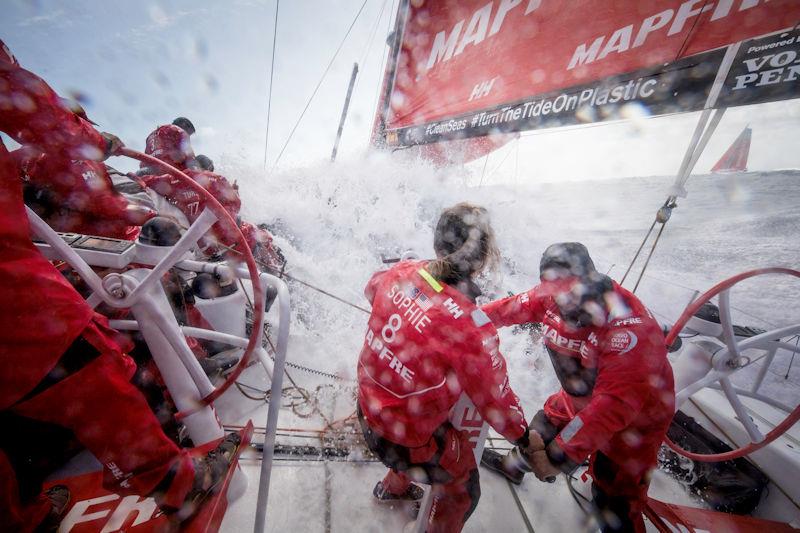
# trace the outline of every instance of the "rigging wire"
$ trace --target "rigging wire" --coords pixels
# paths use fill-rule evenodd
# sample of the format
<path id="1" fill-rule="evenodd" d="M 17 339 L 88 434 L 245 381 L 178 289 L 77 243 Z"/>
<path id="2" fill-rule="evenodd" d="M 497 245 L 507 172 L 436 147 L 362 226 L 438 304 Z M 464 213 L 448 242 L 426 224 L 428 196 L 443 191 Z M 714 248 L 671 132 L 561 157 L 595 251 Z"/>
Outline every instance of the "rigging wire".
<path id="1" fill-rule="evenodd" d="M 487 179 L 494 175 L 494 174 L 505 162 L 513 151 L 513 146 L 509 146 L 509 151 L 508 149 L 504 157 L 498 165 L 491 171 L 487 177 Z M 484 176 L 482 175 L 481 181 L 481 185 L 482 185 Z M 488 160 L 488 155 L 487 157 L 487 162 Z M 484 171 L 485 169 L 485 164 L 484 166 Z"/>
<path id="2" fill-rule="evenodd" d="M 657 221 L 658 220 L 654 219 L 652 224 L 644 238 L 641 243 L 629 265 L 620 281 L 620 285 L 624 284 L 627 277 L 638 258 L 644 246 L 652 233 Z"/>
<path id="3" fill-rule="evenodd" d="M 372 108 L 376 109 L 376 116 L 378 113 L 378 107 L 381 91 L 383 87 L 383 82 L 385 79 L 385 74 L 386 62 L 391 52 L 391 48 L 383 57 L 379 71 L 382 75 L 380 81 L 376 84 L 377 86 Z M 392 14 L 396 12 L 395 6 L 397 0 L 393 0 L 391 10 L 389 14 L 386 33 L 387 39 L 390 34 L 392 25 L 393 18 Z M 372 141 L 373 130 L 371 126 L 368 132 L 367 144 L 369 145 Z"/>
<path id="4" fill-rule="evenodd" d="M 640 273 L 632 292 L 635 293 L 642 279 L 652 257 L 656 247 L 668 221 L 669 220 L 665 220 L 662 224 L 657 234 L 649 253 Z"/>
<path id="5" fill-rule="evenodd" d="M 278 24 L 279 4 L 281 0 L 276 0 L 275 17 L 272 48 L 272 53 L 270 71 L 270 76 L 268 94 L 267 119 L 266 124 L 265 146 L 264 153 L 264 161 L 263 165 L 266 170 L 267 163 L 269 132 L 271 109 L 271 104 L 273 84 L 276 43 Z"/>
<path id="6" fill-rule="evenodd" d="M 305 114 L 322 84 L 325 78 L 347 39 L 360 16 L 368 0 L 364 0 L 349 27 L 318 82 L 301 113 L 285 142 L 272 168 L 274 170 L 277 166 L 284 152 L 291 140 Z"/>
<path id="7" fill-rule="evenodd" d="M 383 0 L 378 16 L 374 23 L 369 36 L 366 42 L 364 53 L 359 63 L 361 65 L 362 71 L 366 71 L 366 62 L 371 52 L 374 43 L 373 42 L 385 10 L 388 0 Z M 356 80 L 353 92 L 355 94 L 358 88 L 360 80 L 362 76 L 358 76 Z"/>
<path id="8" fill-rule="evenodd" d="M 319 292 L 349 306 L 371 315 L 371 311 L 367 309 L 356 304 L 350 302 L 344 299 L 322 289 L 288 274 L 284 273 L 283 277 L 299 283 L 318 292 Z"/>
<path id="9" fill-rule="evenodd" d="M 485 156 L 484 164 L 479 185 L 479 187 L 481 187 L 484 179 L 487 166 L 489 158 L 491 154 L 491 152 Z"/>
<path id="10" fill-rule="evenodd" d="M 269 273 L 281 278 L 285 278 L 294 281 L 343 303 L 349 306 L 368 314 L 372 314 L 370 310 L 360 306 L 313 285 L 287 273 L 283 268 L 279 271 L 259 260 L 255 259 L 256 264 Z M 233 248 L 222 243 L 217 243 L 218 247 L 225 249 L 230 252 L 241 255 L 241 252 Z M 285 267 L 285 261 L 283 267 Z"/>

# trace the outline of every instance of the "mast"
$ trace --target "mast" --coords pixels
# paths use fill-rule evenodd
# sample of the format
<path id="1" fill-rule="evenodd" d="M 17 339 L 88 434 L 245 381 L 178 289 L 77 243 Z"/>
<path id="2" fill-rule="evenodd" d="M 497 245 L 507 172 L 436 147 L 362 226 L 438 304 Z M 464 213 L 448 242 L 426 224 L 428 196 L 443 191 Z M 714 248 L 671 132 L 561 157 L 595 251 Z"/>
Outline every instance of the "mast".
<path id="1" fill-rule="evenodd" d="M 385 143 L 386 124 L 391 101 L 390 97 L 394 88 L 394 84 L 397 71 L 397 64 L 401 48 L 403 33 L 406 21 L 406 15 L 408 11 L 409 0 L 400 0 L 395 20 L 395 26 L 393 32 L 387 37 L 387 41 L 390 41 L 391 47 L 387 69 L 384 77 L 382 94 L 378 104 L 377 118 L 373 133 L 372 144 L 377 147 L 385 147 Z"/>
<path id="2" fill-rule="evenodd" d="M 358 64 L 354 63 L 344 105 L 342 112 L 334 145 L 331 156 L 331 162 L 335 161 L 338 149 L 338 147 L 343 131 L 343 127 L 349 107 L 350 101 L 358 71 Z"/>

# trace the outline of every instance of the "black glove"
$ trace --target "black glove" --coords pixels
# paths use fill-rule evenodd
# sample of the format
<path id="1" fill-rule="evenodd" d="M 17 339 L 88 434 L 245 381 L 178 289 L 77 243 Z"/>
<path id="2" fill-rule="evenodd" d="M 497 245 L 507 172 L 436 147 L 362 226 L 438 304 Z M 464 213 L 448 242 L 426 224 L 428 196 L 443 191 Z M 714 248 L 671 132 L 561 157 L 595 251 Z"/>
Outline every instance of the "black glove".
<path id="1" fill-rule="evenodd" d="M 120 138 L 115 135 L 106 132 L 102 132 L 101 135 L 106 141 L 106 148 L 104 156 L 104 160 L 113 155 L 118 155 L 120 150 L 124 145 Z"/>

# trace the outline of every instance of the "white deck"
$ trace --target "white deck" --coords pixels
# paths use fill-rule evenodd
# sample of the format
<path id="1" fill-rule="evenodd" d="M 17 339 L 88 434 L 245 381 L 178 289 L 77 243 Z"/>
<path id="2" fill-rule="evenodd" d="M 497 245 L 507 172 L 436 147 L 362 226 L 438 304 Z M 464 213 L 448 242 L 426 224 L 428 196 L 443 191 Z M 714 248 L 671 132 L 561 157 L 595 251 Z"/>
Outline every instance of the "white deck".
<path id="1" fill-rule="evenodd" d="M 346 459 L 323 461 L 313 456 L 294 461 L 277 456 L 273 467 L 267 512 L 267 531 L 274 532 L 400 532 L 411 519 L 406 504 L 379 504 L 372 496 L 372 488 L 385 474 L 387 468 L 377 461 L 366 461 L 356 452 Z M 465 528 L 466 532 L 500 531 L 531 531 L 542 532 L 585 531 L 587 527 L 586 517 L 569 492 L 565 478 L 561 475 L 555 484 L 542 483 L 527 475 L 521 486 L 514 486 L 496 474 L 481 467 L 481 501 Z M 246 494 L 229 508 L 221 528 L 222 532 L 252 531 L 254 523 L 261 453 L 249 452 L 242 459 L 242 467 L 250 480 Z M 233 388 L 217 403 L 220 416 L 225 424 L 240 425 L 251 417 L 256 425 L 255 443 L 263 439 L 263 425 L 266 419 L 266 404 L 247 400 Z M 649 494 L 663 501 L 693 506 L 703 506 L 700 502 L 691 497 L 680 484 L 663 472 L 656 472 Z M 280 414 L 278 428 L 307 429 L 320 428 L 323 424 L 319 416 L 301 419 L 285 407 Z M 328 419 L 345 417 L 353 411 L 354 403 L 346 388 L 331 407 L 334 412 L 326 413 Z M 321 440 L 279 431 L 278 443 L 320 446 Z M 261 367 L 253 366 L 247 370 L 240 381 L 263 388 L 266 384 Z M 325 380 L 296 370 L 288 370 L 299 386 L 312 388 Z M 589 495 L 589 485 L 577 480 L 573 485 L 584 495 Z M 508 443 L 494 435 L 491 443 L 499 448 L 508 447 Z"/>
<path id="2" fill-rule="evenodd" d="M 371 495 L 372 487 L 385 473 L 386 469 L 379 463 L 358 464 L 334 461 L 275 461 L 267 513 L 267 532 L 400 532 L 410 519 L 408 507 L 403 504 L 390 505 L 378 503 Z M 563 476 L 554 485 L 541 483 L 531 477 L 526 478 L 521 486 L 513 486 L 495 474 L 481 468 L 481 501 L 464 528 L 464 532 L 505 531 L 521 531 L 554 532 L 586 530 L 585 516 L 570 495 Z M 251 480 L 247 493 L 229 508 L 220 531 L 233 533 L 253 530 L 260 460 L 257 456 L 242 460 L 242 468 Z M 698 502 L 692 501 L 672 479 L 658 471 L 651 486 L 651 495 L 662 500 L 696 506 Z M 578 481 L 575 486 L 588 495 L 588 486 Z"/>

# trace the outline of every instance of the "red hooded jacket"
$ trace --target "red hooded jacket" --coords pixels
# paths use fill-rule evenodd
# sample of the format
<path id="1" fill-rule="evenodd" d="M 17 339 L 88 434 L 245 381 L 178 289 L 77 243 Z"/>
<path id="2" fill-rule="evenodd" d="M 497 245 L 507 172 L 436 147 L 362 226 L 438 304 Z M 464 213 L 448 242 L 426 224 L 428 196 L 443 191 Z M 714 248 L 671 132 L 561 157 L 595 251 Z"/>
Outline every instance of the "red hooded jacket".
<path id="1" fill-rule="evenodd" d="M 0 410 L 8 407 L 30 391 L 47 373 L 90 321 L 94 313 L 66 280 L 36 249 L 32 243 L 22 195 L 22 185 L 19 170 L 4 145 L 0 141 L 0 281 Z M 44 152 L 68 159 L 102 159 L 106 148 L 106 141 L 92 126 L 61 106 L 59 97 L 44 81 L 14 63 L 0 42 L 0 130 L 21 144 L 31 145 Z"/>
<path id="2" fill-rule="evenodd" d="M 374 274 L 364 292 L 373 306 L 358 366 L 359 404 L 368 424 L 387 440 L 410 448 L 422 446 L 429 441 L 434 431 L 448 419 L 449 412 L 462 392 L 466 392 L 482 416 L 493 428 L 510 441 L 516 441 L 526 434 L 527 424 L 517 396 L 509 385 L 505 360 L 499 351 L 499 341 L 496 330 L 487 317 L 469 298 L 451 286 L 436 281 L 425 269 L 426 262 L 403 261 L 389 270 Z"/>
<path id="3" fill-rule="evenodd" d="M 593 452 L 600 450 L 621 465 L 634 460 L 642 463 L 639 468 L 646 470 L 655 460 L 655 453 L 674 414 L 674 388 L 672 371 L 668 360 L 662 329 L 635 295 L 613 282 L 614 298 L 610 307 L 610 315 L 605 325 L 579 328 L 572 327 L 563 320 L 548 283 L 543 283 L 526 292 L 490 303 L 482 307 L 497 327 L 526 323 L 542 323 L 544 343 L 556 363 L 558 357 L 572 358 L 581 368 L 597 373 L 592 388 L 587 393 L 584 401 L 571 397 L 579 410 L 554 441 L 574 463 L 580 464 Z M 565 389 L 572 384 L 561 382 Z"/>
<path id="4" fill-rule="evenodd" d="M 124 239 L 138 234 L 138 227 L 156 213 L 138 206 L 131 205 L 125 197 L 116 192 L 104 164 L 98 161 L 80 160 L 66 160 L 39 153 L 22 161 L 22 169 L 26 183 L 26 199 L 30 198 L 29 204 L 55 231 L 82 233 Z"/>
<path id="5" fill-rule="evenodd" d="M 141 177 L 143 184 L 165 198 L 184 213 L 189 223 L 193 223 L 206 207 L 206 200 L 193 190 L 183 185 L 181 181 L 167 174 L 162 175 L 150 175 Z M 217 199 L 235 221 L 238 217 L 241 206 L 238 188 L 234 186 L 223 176 L 210 171 L 186 169 L 185 173 Z M 214 235 L 225 245 L 232 245 L 235 241 L 235 234 L 218 222 L 211 228 Z"/>
<path id="6" fill-rule="evenodd" d="M 161 160 L 177 168 L 182 170 L 186 168 L 188 162 L 195 158 L 190 141 L 190 135 L 183 129 L 173 124 L 169 124 L 160 126 L 155 130 L 149 134 L 146 140 L 145 153 Z M 144 168 L 149 165 L 143 162 L 140 166 Z"/>

